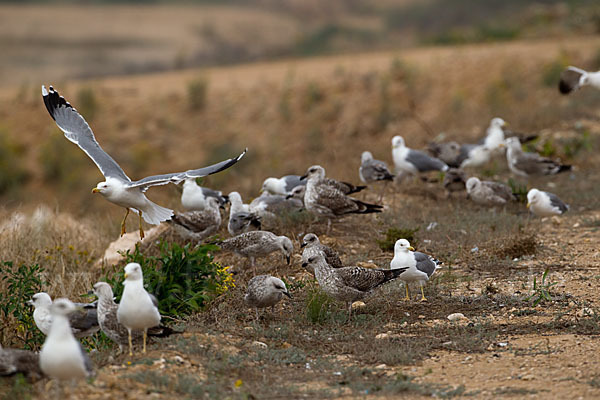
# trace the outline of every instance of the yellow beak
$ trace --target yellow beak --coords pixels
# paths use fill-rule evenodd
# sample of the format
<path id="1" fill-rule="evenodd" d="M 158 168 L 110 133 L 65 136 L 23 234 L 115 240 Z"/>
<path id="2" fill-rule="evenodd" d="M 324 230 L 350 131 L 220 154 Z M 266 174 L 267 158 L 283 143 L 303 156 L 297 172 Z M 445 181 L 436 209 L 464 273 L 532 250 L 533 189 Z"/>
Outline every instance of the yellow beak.
<path id="1" fill-rule="evenodd" d="M 126 279 L 128 278 L 128 274 L 126 272 L 124 275 L 125 280 Z"/>
<path id="2" fill-rule="evenodd" d="M 527 208 L 529 208 L 531 204 L 529 201 L 527 204 Z"/>
<path id="3" fill-rule="evenodd" d="M 416 250 L 413 248 L 415 247 L 410 246 L 407 248 L 412 251 Z"/>
<path id="4" fill-rule="evenodd" d="M 499 146 L 501 148 L 505 147 L 505 143 L 500 143 Z"/>
<path id="5" fill-rule="evenodd" d="M 92 189 L 92 193 L 100 193 L 100 189 L 99 189 L 96 187 Z"/>

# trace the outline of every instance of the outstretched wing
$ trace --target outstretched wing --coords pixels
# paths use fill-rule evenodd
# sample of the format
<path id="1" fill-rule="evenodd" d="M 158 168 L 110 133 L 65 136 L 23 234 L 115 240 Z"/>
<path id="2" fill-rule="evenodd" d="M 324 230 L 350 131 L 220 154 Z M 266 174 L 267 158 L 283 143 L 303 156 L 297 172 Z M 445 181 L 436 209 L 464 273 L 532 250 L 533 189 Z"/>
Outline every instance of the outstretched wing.
<path id="1" fill-rule="evenodd" d="M 42 94 L 45 105 L 49 113 L 56 123 L 59 128 L 63 131 L 66 138 L 80 147 L 92 160 L 97 166 L 105 177 L 109 177 L 118 179 L 127 182 L 131 181 L 114 159 L 103 150 L 97 142 L 91 129 L 83 117 L 51 86 L 46 90 L 45 86 L 42 86 Z"/>
<path id="2" fill-rule="evenodd" d="M 150 176 L 137 181 L 132 182 L 129 186 L 132 187 L 139 187 L 145 191 L 148 187 L 153 186 L 164 185 L 170 183 L 178 184 L 188 178 L 198 178 L 213 174 L 224 170 L 230 167 L 239 161 L 247 152 L 247 147 L 239 156 L 202 168 L 182 172 L 165 174 Z"/>

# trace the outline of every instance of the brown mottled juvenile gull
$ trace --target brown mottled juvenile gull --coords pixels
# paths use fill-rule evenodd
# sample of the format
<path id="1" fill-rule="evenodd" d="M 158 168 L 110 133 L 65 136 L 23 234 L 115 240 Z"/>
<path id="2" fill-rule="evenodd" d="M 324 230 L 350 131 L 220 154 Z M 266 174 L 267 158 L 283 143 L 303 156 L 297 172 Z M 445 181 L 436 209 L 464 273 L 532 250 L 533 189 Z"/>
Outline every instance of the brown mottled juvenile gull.
<path id="1" fill-rule="evenodd" d="M 475 177 L 470 177 L 466 183 L 466 190 L 471 200 L 480 205 L 490 206 L 503 205 L 515 199 L 510 187 L 498 182 L 486 181 L 482 181 Z"/>
<path id="2" fill-rule="evenodd" d="M 321 252 L 324 254 L 327 264 L 333 268 L 342 268 L 344 266 L 337 252 L 330 247 L 321 243 L 316 234 L 312 233 L 308 233 L 303 238 L 301 246 L 303 248 L 302 259 L 304 263 L 311 257 Z M 312 269 L 312 265 L 307 265 L 307 268 L 310 273 L 314 275 L 314 270 Z"/>
<path id="3" fill-rule="evenodd" d="M 556 215 L 561 215 L 569 210 L 569 206 L 565 203 L 556 195 L 552 193 L 543 191 L 533 188 L 528 192 L 527 196 L 528 202 L 527 206 L 536 216 L 545 217 Z"/>
<path id="4" fill-rule="evenodd" d="M 198 185 L 195 178 L 189 178 L 184 181 L 181 199 L 182 206 L 188 211 L 203 211 L 207 204 L 207 200 L 211 197 L 217 199 L 219 205 L 223 206 L 228 200 L 227 196 L 224 196 L 221 191 L 217 191 L 206 187 L 202 187 Z"/>
<path id="5" fill-rule="evenodd" d="M 176 213 L 172 218 L 173 225 L 175 229 L 183 238 L 200 241 L 212 235 L 218 231 L 221 223 L 221 217 L 219 201 L 216 197 L 208 197 L 205 202 L 205 206 L 202 210 L 183 212 L 185 213 Z"/>
<path id="6" fill-rule="evenodd" d="M 304 202 L 306 209 L 314 214 L 324 216 L 328 218 L 328 225 L 330 225 L 331 219 L 354 213 L 359 214 L 376 213 L 381 212 L 382 206 L 373 204 L 366 203 L 348 196 L 337 188 L 331 185 L 325 177 L 325 170 L 321 167 L 316 165 L 309 168 L 307 172 L 308 181 L 306 187 Z"/>
<path id="7" fill-rule="evenodd" d="M 230 167 L 242 158 L 246 151 L 234 158 L 203 168 L 181 172 L 150 176 L 137 181 L 132 181 L 115 161 L 98 144 L 90 127 L 83 117 L 51 86 L 48 90 L 42 85 L 42 95 L 46 108 L 58 126 L 64 133 L 66 138 L 77 145 L 92 159 L 106 179 L 104 182 L 100 182 L 91 192 L 99 193 L 109 201 L 125 208 L 127 211 L 121 225 L 121 236 L 125 234 L 125 221 L 131 210 L 139 214 L 139 225 L 140 239 L 144 237 L 142 225 L 142 217 L 147 223 L 156 225 L 171 218 L 173 214 L 172 210 L 158 205 L 148 200 L 144 194 L 149 187 L 171 183 L 177 184 L 189 178 L 198 178 L 219 172 Z"/>
<path id="8" fill-rule="evenodd" d="M 404 281 L 406 290 L 406 300 L 410 300 L 408 288 L 408 282 L 418 281 L 422 292 L 422 297 L 421 301 L 426 301 L 424 294 L 423 287 L 425 283 L 439 267 L 440 262 L 434 258 L 426 254 L 419 252 L 414 252 L 414 249 L 406 239 L 400 239 L 396 241 L 394 248 L 394 257 L 390 263 L 390 268 L 392 271 L 400 269 L 406 271 L 399 275 L 399 279 Z"/>
<path id="9" fill-rule="evenodd" d="M 351 183 L 337 180 L 332 178 L 326 177 L 326 173 L 324 168 L 319 165 L 313 165 L 307 169 L 307 173 L 300 178 L 304 181 L 309 175 L 308 171 L 315 168 L 319 168 L 322 172 L 322 180 L 330 186 L 335 188 L 340 191 L 346 195 L 359 192 L 366 188 L 366 186 L 357 186 Z"/>
<path id="10" fill-rule="evenodd" d="M 315 272 L 315 276 L 320 287 L 325 293 L 339 301 L 345 302 L 348 308 L 348 316 L 350 319 L 352 310 L 351 306 L 353 302 L 364 298 L 369 295 L 378 287 L 396 278 L 408 268 L 404 268 L 392 270 L 372 269 L 357 267 L 353 267 L 333 268 L 327 264 L 324 254 L 321 252 L 313 256 L 303 263 L 303 267 L 307 269 L 312 268 Z"/>
<path id="11" fill-rule="evenodd" d="M 243 233 L 252 231 L 261 230 L 261 218 L 257 215 L 253 213 L 249 212 L 242 212 L 244 211 L 230 214 L 228 225 L 228 231 L 232 236 L 236 236 Z"/>
<path id="12" fill-rule="evenodd" d="M 266 192 L 275 195 L 280 195 L 284 196 L 288 194 L 295 188 L 299 186 L 303 186 L 307 183 L 298 175 L 287 175 L 280 178 L 270 177 L 266 179 L 263 183 L 261 190 L 262 192 Z"/>
<path id="13" fill-rule="evenodd" d="M 161 318 L 156 299 L 147 292 L 143 285 L 143 275 L 141 267 L 139 263 L 129 263 L 124 267 L 125 273 L 124 290 L 119 304 L 117 310 L 117 318 L 118 322 L 126 327 L 128 332 L 129 355 L 132 356 L 132 331 L 143 331 L 143 353 L 146 353 L 146 339 L 148 329 L 159 325 Z"/>
<path id="14" fill-rule="evenodd" d="M 392 140 L 392 153 L 396 171 L 397 172 L 412 174 L 431 171 L 445 171 L 449 168 L 444 162 L 436 158 L 433 158 L 421 151 L 410 149 L 405 144 L 404 138 L 400 136 L 394 136 Z"/>
<path id="15" fill-rule="evenodd" d="M 31 351 L 18 349 L 4 348 L 0 345 L 0 376 L 9 376 L 20 373 L 24 374 L 25 376 L 37 379 L 42 377 L 42 373 L 39 364 L 39 355 Z"/>
<path id="16" fill-rule="evenodd" d="M 291 297 L 284 282 L 280 279 L 269 275 L 259 275 L 252 278 L 248 283 L 247 289 L 244 300 L 247 305 L 255 308 L 256 314 L 256 319 L 258 319 L 258 308 L 271 307 L 274 312 L 274 306 L 282 299 L 283 295 Z"/>
<path id="17" fill-rule="evenodd" d="M 253 269 L 255 266 L 255 257 L 265 257 L 275 251 L 279 251 L 284 255 L 289 265 L 291 258 L 293 251 L 293 245 L 290 239 L 285 236 L 278 236 L 268 231 L 251 231 L 236 236 L 217 243 L 223 250 L 230 251 L 241 256 L 249 258 Z"/>
<path id="18" fill-rule="evenodd" d="M 58 299 L 53 302 L 50 308 L 53 320 L 50 330 L 43 345 L 39 355 L 40 367 L 44 374 L 49 377 L 60 380 L 71 380 L 87 378 L 93 374 L 93 370 L 91 362 L 89 358 L 79 342 L 74 337 L 69 324 L 68 315 L 76 310 L 75 305 L 67 299 Z"/>
<path id="19" fill-rule="evenodd" d="M 92 335 L 100 329 L 98 324 L 97 315 L 97 305 L 94 301 L 93 303 L 74 303 L 76 309 L 68 315 L 69 321 L 73 334 L 76 338 L 80 338 Z M 33 317 L 36 325 L 44 335 L 48 335 L 50 331 L 53 319 L 50 309 L 53 303 L 51 298 L 46 292 L 40 292 L 33 295 L 31 300 L 27 302 L 34 307 Z"/>
<path id="20" fill-rule="evenodd" d="M 570 66 L 561 73 L 559 84 L 559 92 L 566 95 L 584 86 L 588 85 L 600 89 L 600 71 L 594 72 L 589 72 L 573 66 Z"/>
<path id="21" fill-rule="evenodd" d="M 525 177 L 532 175 L 551 175 L 571 170 L 571 166 L 562 164 L 549 158 L 543 157 L 536 153 L 524 152 L 521 147 L 521 143 L 517 137 L 511 137 L 506 140 L 507 152 L 507 160 L 509 168 L 515 174 Z"/>

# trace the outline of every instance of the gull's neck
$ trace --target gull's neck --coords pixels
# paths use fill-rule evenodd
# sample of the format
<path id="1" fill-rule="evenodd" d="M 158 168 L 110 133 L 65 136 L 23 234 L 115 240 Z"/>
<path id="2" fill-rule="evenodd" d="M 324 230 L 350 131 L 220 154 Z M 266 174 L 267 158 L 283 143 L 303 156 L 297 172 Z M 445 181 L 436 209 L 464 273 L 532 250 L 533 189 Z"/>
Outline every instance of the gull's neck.
<path id="1" fill-rule="evenodd" d="M 53 315 L 53 320 L 48 337 L 49 340 L 63 341 L 73 337 L 72 334 L 68 319 L 63 315 Z"/>
<path id="2" fill-rule="evenodd" d="M 588 72 L 588 83 L 589 85 L 594 87 L 600 89 L 600 71 L 596 71 L 598 72 Z"/>

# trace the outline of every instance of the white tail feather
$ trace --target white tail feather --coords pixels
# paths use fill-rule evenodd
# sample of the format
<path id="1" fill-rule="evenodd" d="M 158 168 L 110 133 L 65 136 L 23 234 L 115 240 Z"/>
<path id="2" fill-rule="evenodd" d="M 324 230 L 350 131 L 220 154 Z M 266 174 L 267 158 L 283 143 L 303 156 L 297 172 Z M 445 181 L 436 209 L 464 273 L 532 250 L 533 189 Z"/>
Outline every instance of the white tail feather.
<path id="1" fill-rule="evenodd" d="M 173 215 L 173 210 L 160 206 L 148 200 L 148 204 L 143 211 L 142 216 L 145 221 L 150 224 L 157 225 L 164 221 L 170 220 Z"/>

